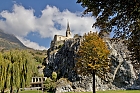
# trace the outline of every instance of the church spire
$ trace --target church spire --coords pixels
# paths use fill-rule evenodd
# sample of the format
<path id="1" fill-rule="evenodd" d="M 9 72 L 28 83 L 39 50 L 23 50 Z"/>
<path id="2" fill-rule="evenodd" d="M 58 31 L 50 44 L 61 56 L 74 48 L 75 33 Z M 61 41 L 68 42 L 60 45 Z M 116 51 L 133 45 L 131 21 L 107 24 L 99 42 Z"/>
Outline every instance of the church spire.
<path id="1" fill-rule="evenodd" d="M 67 31 L 70 31 L 69 22 L 67 24 Z"/>
<path id="2" fill-rule="evenodd" d="M 66 37 L 70 37 L 71 39 L 71 33 L 69 25 L 69 21 L 67 24 Z"/>

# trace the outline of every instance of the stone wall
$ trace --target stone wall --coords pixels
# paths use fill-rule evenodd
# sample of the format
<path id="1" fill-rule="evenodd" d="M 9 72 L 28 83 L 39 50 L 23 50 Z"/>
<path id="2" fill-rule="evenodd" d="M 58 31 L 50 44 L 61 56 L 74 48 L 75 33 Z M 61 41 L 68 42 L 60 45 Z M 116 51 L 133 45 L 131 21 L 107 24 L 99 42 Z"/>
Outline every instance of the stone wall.
<path id="1" fill-rule="evenodd" d="M 59 41 L 69 39 L 71 37 L 68 37 L 60 35 L 55 35 L 54 37 L 54 41 Z"/>

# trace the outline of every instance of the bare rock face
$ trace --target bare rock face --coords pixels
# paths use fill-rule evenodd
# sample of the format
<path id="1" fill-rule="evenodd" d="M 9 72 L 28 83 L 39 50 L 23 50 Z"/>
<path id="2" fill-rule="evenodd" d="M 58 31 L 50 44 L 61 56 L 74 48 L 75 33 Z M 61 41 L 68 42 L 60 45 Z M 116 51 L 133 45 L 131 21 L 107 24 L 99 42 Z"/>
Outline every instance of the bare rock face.
<path id="1" fill-rule="evenodd" d="M 62 78 L 57 81 L 56 93 L 69 92 L 73 91 L 73 89 L 71 85 L 71 82 L 69 81 L 65 78 Z"/>
<path id="2" fill-rule="evenodd" d="M 126 46 L 124 45 L 122 40 L 121 40 L 117 42 L 109 40 L 105 40 L 105 41 L 107 44 L 111 52 L 110 57 L 112 60 L 112 65 L 111 69 L 113 74 L 113 81 L 112 83 L 119 88 L 125 88 L 125 89 L 134 84 L 134 79 L 135 81 L 136 77 L 133 67 L 133 64 L 132 66 L 130 59 L 129 61 L 129 56 L 130 52 L 128 51 Z"/>
<path id="3" fill-rule="evenodd" d="M 74 70 L 73 68 L 74 68 L 76 63 L 75 59 L 76 57 L 76 53 L 78 50 L 80 46 L 81 40 L 82 42 L 82 37 L 76 37 L 64 41 L 63 45 L 60 46 L 62 47 L 51 47 L 48 51 L 48 57 L 47 64 L 44 70 L 44 74 L 49 77 L 53 71 L 57 72 L 59 78 L 63 77 L 66 78 L 72 82 L 71 87 L 76 90 L 77 89 L 83 89 L 86 91 L 92 91 L 92 77 L 82 76 L 78 75 Z M 109 39 L 105 39 L 104 41 L 105 41 L 107 45 L 111 52 L 110 57 L 112 66 L 109 68 L 111 68 L 111 72 L 107 74 L 109 78 L 106 80 L 101 80 L 97 75 L 96 78 L 96 90 L 108 90 L 127 89 L 140 89 L 140 83 L 137 82 L 140 82 L 140 74 L 139 76 L 135 75 L 135 72 L 130 60 L 129 59 L 129 53 L 130 53 L 127 49 L 127 48 L 123 43 L 121 40 L 117 42 L 115 42 Z"/>

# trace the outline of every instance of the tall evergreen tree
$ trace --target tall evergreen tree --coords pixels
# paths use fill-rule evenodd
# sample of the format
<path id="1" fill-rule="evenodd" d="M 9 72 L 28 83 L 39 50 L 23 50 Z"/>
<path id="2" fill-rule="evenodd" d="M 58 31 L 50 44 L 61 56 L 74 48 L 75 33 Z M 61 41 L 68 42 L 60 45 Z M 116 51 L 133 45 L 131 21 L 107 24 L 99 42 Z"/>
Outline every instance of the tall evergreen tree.
<path id="1" fill-rule="evenodd" d="M 99 37 L 97 33 L 93 32 L 91 32 L 89 33 L 84 35 L 84 39 L 82 43 L 81 44 L 81 45 L 77 54 L 78 56 L 77 60 L 76 67 L 78 73 L 84 75 L 92 75 L 93 77 L 93 93 L 95 93 L 95 74 L 101 78 L 104 79 L 105 77 L 105 72 L 106 74 L 109 70 L 109 63 L 110 65 L 109 61 L 108 56 L 109 58 L 109 51 L 104 41 Z"/>

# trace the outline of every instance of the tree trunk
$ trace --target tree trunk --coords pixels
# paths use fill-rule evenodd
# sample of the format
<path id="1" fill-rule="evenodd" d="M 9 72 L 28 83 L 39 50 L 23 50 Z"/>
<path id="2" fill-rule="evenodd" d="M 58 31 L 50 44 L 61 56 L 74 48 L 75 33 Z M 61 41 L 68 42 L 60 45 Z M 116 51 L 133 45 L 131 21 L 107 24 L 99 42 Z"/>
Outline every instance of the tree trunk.
<path id="1" fill-rule="evenodd" d="M 95 72 L 94 69 L 92 74 L 93 80 L 93 93 L 96 93 L 95 88 L 96 87 L 95 84 Z"/>
<path id="2" fill-rule="evenodd" d="M 41 80 L 42 84 L 41 85 L 42 89 L 42 93 L 44 93 L 43 87 L 44 89 L 43 82 L 43 76 Z"/>
<path id="3" fill-rule="evenodd" d="M 10 92 L 11 93 L 13 93 L 13 87 L 11 85 Z"/>
<path id="4" fill-rule="evenodd" d="M 1 93 L 4 93 L 4 89 L 3 90 L 2 88 Z"/>
<path id="5" fill-rule="evenodd" d="M 19 88 L 17 88 L 17 93 L 19 93 Z"/>

